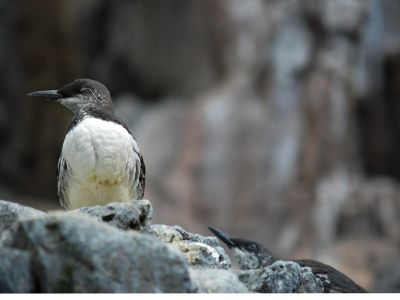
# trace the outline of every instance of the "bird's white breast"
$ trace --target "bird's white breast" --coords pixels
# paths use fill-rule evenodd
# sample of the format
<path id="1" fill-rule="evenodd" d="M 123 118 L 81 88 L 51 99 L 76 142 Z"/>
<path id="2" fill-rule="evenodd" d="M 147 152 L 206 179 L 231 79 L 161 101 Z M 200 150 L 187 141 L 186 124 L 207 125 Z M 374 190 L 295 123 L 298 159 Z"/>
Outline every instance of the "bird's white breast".
<path id="1" fill-rule="evenodd" d="M 135 163 L 139 159 L 137 153 L 139 150 L 135 141 L 128 131 L 122 126 L 116 123 L 92 117 L 86 117 L 73 128 L 68 133 L 65 138 L 62 150 L 62 154 L 70 171 L 68 182 L 66 186 L 69 205 L 71 209 L 78 207 L 104 204 L 115 201 L 130 201 L 133 196 L 131 193 L 129 178 L 129 170 L 135 167 Z"/>

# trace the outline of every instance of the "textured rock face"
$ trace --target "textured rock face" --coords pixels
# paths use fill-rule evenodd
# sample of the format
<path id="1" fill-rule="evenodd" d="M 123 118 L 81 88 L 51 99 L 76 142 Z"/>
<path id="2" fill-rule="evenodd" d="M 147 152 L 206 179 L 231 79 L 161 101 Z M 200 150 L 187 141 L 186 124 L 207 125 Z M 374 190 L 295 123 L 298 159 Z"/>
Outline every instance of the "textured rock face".
<path id="1" fill-rule="evenodd" d="M 15 293 L 34 292 L 34 282 L 31 271 L 31 263 L 30 256 L 28 252 L 9 248 L 4 248 L 0 247 L 0 292 L 5 293 Z"/>
<path id="2" fill-rule="evenodd" d="M 2 200 L 0 200 L 0 236 L 3 230 L 8 228 L 16 221 L 25 218 L 29 218 L 38 216 L 38 217 L 46 215 L 45 213 L 30 207 L 20 205 L 16 203 L 11 202 Z"/>
<path id="3" fill-rule="evenodd" d="M 219 268 L 226 269 L 230 268 L 231 263 L 229 258 L 223 249 L 219 244 L 218 239 L 214 237 L 205 237 L 200 235 L 187 232 L 182 228 L 178 226 L 170 226 L 157 224 L 151 226 L 153 236 L 160 240 L 171 244 L 185 254 L 188 264 L 192 266 L 206 267 L 209 268 Z"/>
<path id="4" fill-rule="evenodd" d="M 303 268 L 295 262 L 287 261 L 278 261 L 262 269 L 258 269 L 237 271 L 240 282 L 241 281 L 246 285 L 248 289 L 255 292 L 268 293 L 323 293 L 323 287 L 322 282 L 313 275 L 310 268 Z"/>
<path id="5" fill-rule="evenodd" d="M 32 261 L 35 291 L 42 292 L 187 292 L 191 290 L 190 281 L 186 264 L 182 255 L 171 247 L 154 239 L 150 236 L 132 232 L 124 232 L 87 217 L 64 214 L 48 216 L 44 218 L 20 221 L 12 226 L 2 237 L 1 246 L 15 249 L 29 253 Z M 26 284 L 27 289 L 32 287 Z"/>
<path id="6" fill-rule="evenodd" d="M 322 284 L 314 276 L 309 268 L 302 268 L 297 263 L 279 261 L 263 269 L 240 271 L 231 269 L 231 261 L 215 237 L 205 236 L 188 232 L 179 226 L 151 225 L 152 207 L 149 201 L 143 200 L 130 203 L 110 203 L 109 205 L 83 208 L 73 211 L 48 214 L 10 202 L 0 201 L 0 222 L 2 230 L 0 237 L 0 292 L 140 292 L 177 292 L 222 293 L 270 292 L 275 293 L 310 292 L 322 292 Z"/>
<path id="7" fill-rule="evenodd" d="M 125 203 L 119 202 L 113 203 L 103 206 L 97 206 L 80 208 L 72 211 L 72 213 L 75 213 L 92 216 L 108 224 L 116 227 L 120 229 L 128 230 L 130 229 L 142 232 L 149 232 L 153 211 L 151 203 L 147 200 L 139 200 Z"/>
<path id="8" fill-rule="evenodd" d="M 191 268 L 189 271 L 193 286 L 193 291 L 199 293 L 248 293 L 249 291 L 243 283 L 239 281 L 237 276 L 231 272 L 225 270 L 213 269 L 195 269 Z"/>

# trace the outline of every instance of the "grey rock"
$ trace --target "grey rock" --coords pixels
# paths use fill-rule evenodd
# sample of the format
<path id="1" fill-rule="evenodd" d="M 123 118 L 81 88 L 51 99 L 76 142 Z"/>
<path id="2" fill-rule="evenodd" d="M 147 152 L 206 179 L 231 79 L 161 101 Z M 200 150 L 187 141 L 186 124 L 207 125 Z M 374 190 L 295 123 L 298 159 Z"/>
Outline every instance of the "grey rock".
<path id="1" fill-rule="evenodd" d="M 323 287 L 322 282 L 313 275 L 310 268 L 306 267 L 302 267 L 296 263 L 291 261 L 278 261 L 262 269 L 257 269 L 237 271 L 239 280 L 245 284 L 249 290 L 256 292 L 267 293 L 323 293 Z"/>
<path id="2" fill-rule="evenodd" d="M 191 284 L 186 262 L 182 254 L 172 247 L 158 241 L 148 235 L 130 231 L 126 232 L 101 223 L 91 217 L 65 214 L 50 215 L 44 218 L 18 221 L 7 231 L 2 236 L 0 242 L 2 246 L 27 251 L 31 256 L 35 281 L 35 290 L 39 292 L 186 292 L 191 291 Z"/>
<path id="3" fill-rule="evenodd" d="M 33 279 L 31 272 L 30 256 L 28 252 L 8 248 L 4 248 L 0 247 L 0 293 L 23 293 L 34 292 L 34 288 Z"/>
<path id="4" fill-rule="evenodd" d="M 298 72 L 305 68 L 311 62 L 312 48 L 312 40 L 309 32 L 308 32 L 306 27 L 297 14 L 291 13 L 286 18 L 290 18 L 291 22 L 287 22 L 286 20 L 282 20 L 282 24 L 279 28 L 276 39 L 273 45 L 272 51 L 272 62 L 274 67 L 275 75 L 279 81 L 283 81 L 287 80 L 287 77 L 294 76 L 296 72 Z"/>
<path id="5" fill-rule="evenodd" d="M 369 3 L 368 1 L 356 0 L 331 0 L 322 2 L 322 20 L 327 29 L 334 31 L 352 32 L 356 32 L 359 28 L 362 23 L 365 16 L 367 6 Z"/>
<path id="6" fill-rule="evenodd" d="M 400 260 L 397 261 L 393 261 L 388 264 L 384 265 L 377 270 L 374 276 L 373 291 L 379 293 L 400 293 Z"/>
<path id="7" fill-rule="evenodd" d="M 206 269 L 190 268 L 189 271 L 193 286 L 193 291 L 199 293 L 248 293 L 249 291 L 243 283 L 239 281 L 237 276 L 233 273 L 229 271 L 220 269 Z"/>
<path id="8" fill-rule="evenodd" d="M 151 226 L 153 236 L 160 240 L 170 244 L 178 249 L 185 254 L 187 262 L 190 266 L 194 266 L 208 268 L 214 268 L 227 269 L 231 267 L 231 262 L 228 256 L 220 245 L 217 238 L 214 237 L 204 236 L 197 234 L 189 233 L 179 226 L 171 226 L 156 224 Z"/>
<path id="9" fill-rule="evenodd" d="M 147 200 L 136 200 L 138 201 L 126 202 L 117 202 L 102 206 L 85 207 L 70 211 L 73 213 L 88 215 L 96 218 L 120 229 L 128 230 L 130 229 L 142 232 L 149 232 L 153 211 L 151 203 Z"/>
<path id="10" fill-rule="evenodd" d="M 24 218 L 39 217 L 46 215 L 45 213 L 39 210 L 29 207 L 21 205 L 20 204 L 8 201 L 0 200 L 0 235 L 5 230 L 11 226 L 15 221 L 20 220 Z"/>

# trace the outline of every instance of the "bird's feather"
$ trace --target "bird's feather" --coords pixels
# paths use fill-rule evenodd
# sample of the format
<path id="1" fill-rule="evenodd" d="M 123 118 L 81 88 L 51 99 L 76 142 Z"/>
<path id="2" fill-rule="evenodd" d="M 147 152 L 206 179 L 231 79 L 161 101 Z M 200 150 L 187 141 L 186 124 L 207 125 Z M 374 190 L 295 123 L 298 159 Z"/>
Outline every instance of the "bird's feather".
<path id="1" fill-rule="evenodd" d="M 57 174 L 57 178 L 58 182 L 57 184 L 59 200 L 63 208 L 68 209 L 69 205 L 67 198 L 66 193 L 68 187 L 67 186 L 71 172 L 70 168 L 68 166 L 66 161 L 63 156 L 64 155 L 61 155 L 58 162 Z"/>
<path id="2" fill-rule="evenodd" d="M 138 199 L 143 199 L 144 195 L 145 185 L 146 173 L 146 169 L 143 157 L 140 153 L 138 153 L 140 161 L 140 169 L 139 176 L 138 195 Z"/>
<path id="3" fill-rule="evenodd" d="M 366 293 L 367 291 L 361 287 L 352 280 L 347 276 L 341 272 L 334 268 L 321 262 L 310 259 L 304 259 L 300 260 L 296 260 L 294 261 L 303 267 L 310 267 L 315 276 L 319 278 L 322 282 L 324 286 L 324 291 L 343 293 Z"/>

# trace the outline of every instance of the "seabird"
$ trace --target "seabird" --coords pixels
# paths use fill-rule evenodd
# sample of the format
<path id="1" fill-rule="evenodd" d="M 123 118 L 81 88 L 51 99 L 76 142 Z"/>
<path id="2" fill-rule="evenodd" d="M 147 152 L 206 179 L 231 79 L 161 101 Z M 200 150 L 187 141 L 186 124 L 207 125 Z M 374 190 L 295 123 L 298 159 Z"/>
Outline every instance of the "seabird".
<path id="1" fill-rule="evenodd" d="M 100 82 L 89 79 L 78 79 L 57 90 L 51 90 L 39 91 L 28 94 L 28 96 L 39 97 L 58 102 L 73 112 L 74 116 L 64 140 L 58 164 L 58 195 L 62 206 L 66 209 L 74 209 L 87 206 L 102 205 L 112 202 L 124 202 L 143 198 L 145 186 L 145 165 L 135 138 L 126 125 L 114 114 L 111 96 L 107 88 Z"/>

